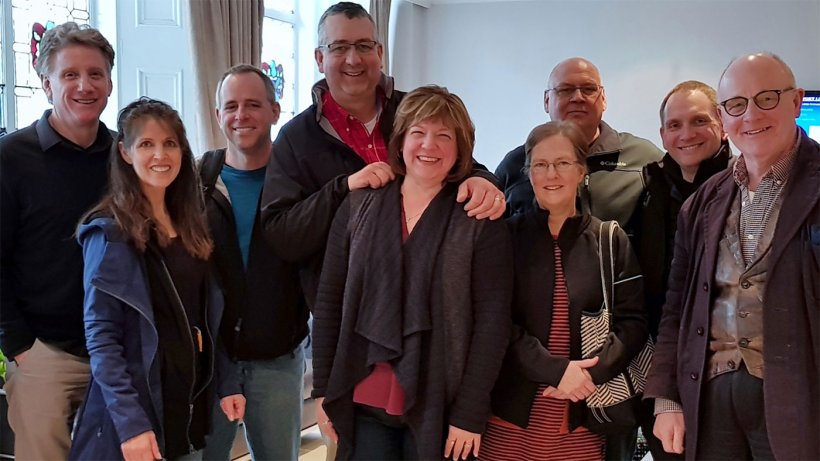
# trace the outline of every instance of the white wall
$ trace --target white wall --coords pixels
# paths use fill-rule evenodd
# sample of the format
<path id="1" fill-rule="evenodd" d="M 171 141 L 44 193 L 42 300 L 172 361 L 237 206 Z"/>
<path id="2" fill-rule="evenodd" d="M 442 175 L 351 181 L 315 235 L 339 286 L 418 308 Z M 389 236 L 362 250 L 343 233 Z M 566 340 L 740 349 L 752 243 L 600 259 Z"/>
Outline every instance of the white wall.
<path id="1" fill-rule="evenodd" d="M 531 128 L 549 119 L 543 109 L 543 95 L 548 74 L 556 63 L 570 56 L 585 56 L 600 68 L 609 106 L 603 118 L 615 128 L 647 138 L 660 146 L 658 108 L 665 93 L 680 80 L 697 79 L 714 86 L 731 57 L 762 49 L 778 53 L 792 68 L 801 87 L 820 90 L 820 0 L 590 0 L 494 1 L 435 0 L 429 9 L 400 1 L 393 48 L 393 71 L 400 89 L 410 89 L 425 83 L 443 84 L 463 98 L 477 127 L 476 158 L 492 170 L 509 150 L 522 143 Z"/>

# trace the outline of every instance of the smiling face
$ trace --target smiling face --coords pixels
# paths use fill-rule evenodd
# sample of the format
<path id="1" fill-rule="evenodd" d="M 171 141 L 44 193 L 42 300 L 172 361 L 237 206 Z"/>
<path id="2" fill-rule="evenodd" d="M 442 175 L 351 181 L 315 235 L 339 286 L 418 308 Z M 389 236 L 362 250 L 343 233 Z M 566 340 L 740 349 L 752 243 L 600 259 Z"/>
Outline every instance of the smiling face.
<path id="1" fill-rule="evenodd" d="M 381 77 L 382 45 L 378 44 L 372 51 L 363 53 L 357 51 L 356 47 L 352 46 L 344 53 L 338 53 L 330 51 L 326 48 L 316 49 L 315 56 L 319 71 L 325 75 L 333 99 L 343 107 L 353 104 L 360 103 L 362 99 L 375 98 L 376 89 Z M 344 43 L 349 44 L 366 41 L 375 41 L 374 26 L 367 17 L 358 17 L 350 19 L 343 14 L 338 14 L 327 17 L 324 26 L 324 45 Z"/>
<path id="2" fill-rule="evenodd" d="M 784 64 L 767 55 L 751 55 L 737 60 L 730 64 L 719 83 L 718 92 L 718 101 L 725 101 L 730 98 L 743 97 L 750 99 L 745 113 L 737 117 L 727 114 L 724 108 L 720 108 L 721 120 L 730 140 L 737 146 L 743 155 L 762 158 L 784 155 L 789 151 L 795 138 L 796 123 L 795 119 L 799 116 L 803 93 L 803 89 L 795 89 L 781 92 L 778 105 L 769 110 L 760 109 L 752 99 L 760 92 L 770 90 L 784 90 L 795 87 L 795 82 L 791 73 Z"/>
<path id="3" fill-rule="evenodd" d="M 549 82 L 550 90 L 545 92 L 545 108 L 553 121 L 570 121 L 576 124 L 591 142 L 601 122 L 603 113 L 606 108 L 606 95 L 603 87 L 593 96 L 584 96 L 581 91 L 573 91 L 565 96 L 559 96 L 556 89 L 576 87 L 601 87 L 601 78 L 597 68 L 593 64 L 582 58 L 572 58 L 557 65 L 550 75 Z"/>
<path id="4" fill-rule="evenodd" d="M 250 156 L 269 156 L 271 148 L 271 126 L 277 122 L 280 114 L 280 105 L 269 100 L 265 85 L 257 74 L 248 72 L 230 75 L 223 80 L 220 92 L 220 107 L 216 109 L 217 116 L 221 129 L 228 141 L 230 151 L 239 154 Z"/>
<path id="5" fill-rule="evenodd" d="M 703 92 L 695 90 L 674 92 L 668 99 L 665 108 L 663 125 L 659 130 L 664 147 L 675 161 L 685 171 L 696 171 L 701 162 L 715 155 L 720 148 L 724 135 L 722 127 L 718 119 L 717 110 L 712 102 Z"/>
<path id="6" fill-rule="evenodd" d="M 139 132 L 134 138 L 133 145 L 125 146 L 121 141 L 118 146 L 120 154 L 125 162 L 131 165 L 140 181 L 141 187 L 146 196 L 150 197 L 163 194 L 176 178 L 180 171 L 182 158 L 182 151 L 179 140 L 173 130 L 164 123 L 153 117 L 146 117 L 138 128 Z"/>
<path id="7" fill-rule="evenodd" d="M 535 194 L 536 200 L 540 208 L 554 211 L 562 211 L 574 209 L 577 189 L 584 178 L 584 168 L 578 163 L 576 151 L 571 140 L 562 134 L 557 134 L 540 140 L 532 149 L 530 162 L 529 177 Z M 571 162 L 572 166 L 559 173 L 554 165 L 565 162 Z M 545 165 L 547 162 L 553 165 Z"/>
<path id="8" fill-rule="evenodd" d="M 41 76 L 43 91 L 54 106 L 49 121 L 56 130 L 62 134 L 78 129 L 97 126 L 100 115 L 105 108 L 113 88 L 107 61 L 102 52 L 96 48 L 80 45 L 69 45 L 59 50 L 53 58 L 49 71 Z"/>
<path id="9" fill-rule="evenodd" d="M 458 147 L 455 130 L 439 119 L 428 119 L 412 125 L 405 134 L 402 146 L 402 156 L 406 169 L 406 177 L 421 184 L 442 185 L 458 159 Z"/>

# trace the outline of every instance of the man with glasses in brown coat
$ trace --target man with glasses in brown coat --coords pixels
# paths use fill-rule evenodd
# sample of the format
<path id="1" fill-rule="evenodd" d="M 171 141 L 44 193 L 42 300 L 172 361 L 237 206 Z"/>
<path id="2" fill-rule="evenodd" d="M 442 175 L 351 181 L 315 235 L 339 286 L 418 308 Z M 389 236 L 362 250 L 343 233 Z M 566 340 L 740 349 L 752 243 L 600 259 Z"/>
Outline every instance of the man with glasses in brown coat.
<path id="1" fill-rule="evenodd" d="M 657 418 L 655 431 L 667 451 L 683 452 L 687 459 L 820 459 L 820 308 L 820 146 L 796 125 L 795 119 L 800 113 L 803 90 L 797 86 L 792 71 L 778 56 L 761 52 L 732 60 L 717 85 L 723 127 L 741 154 L 733 167 L 710 178 L 684 205 L 679 216 L 674 255 L 656 352 L 644 395 L 655 398 Z"/>

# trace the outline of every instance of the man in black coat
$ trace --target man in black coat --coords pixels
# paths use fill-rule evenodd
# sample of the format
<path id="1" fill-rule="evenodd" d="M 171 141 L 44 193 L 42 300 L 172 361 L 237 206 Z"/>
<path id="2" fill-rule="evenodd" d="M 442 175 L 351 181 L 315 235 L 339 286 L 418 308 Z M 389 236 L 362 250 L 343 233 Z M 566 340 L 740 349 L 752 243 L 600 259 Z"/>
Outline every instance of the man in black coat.
<path id="1" fill-rule="evenodd" d="M 662 101 L 660 111 L 661 126 L 660 135 L 667 152 L 661 161 L 650 163 L 643 168 L 645 189 L 633 216 L 634 242 L 644 276 L 644 295 L 650 334 L 653 340 L 657 340 L 658 328 L 667 288 L 667 281 L 672 261 L 673 245 L 678 213 L 684 201 L 696 191 L 698 187 L 715 174 L 727 168 L 732 158 L 731 151 L 720 121 L 715 90 L 702 82 L 686 81 L 675 86 Z M 660 440 L 653 435 L 653 401 L 646 400 L 642 422 L 642 428 L 654 459 L 681 459 L 680 455 L 665 451 Z"/>

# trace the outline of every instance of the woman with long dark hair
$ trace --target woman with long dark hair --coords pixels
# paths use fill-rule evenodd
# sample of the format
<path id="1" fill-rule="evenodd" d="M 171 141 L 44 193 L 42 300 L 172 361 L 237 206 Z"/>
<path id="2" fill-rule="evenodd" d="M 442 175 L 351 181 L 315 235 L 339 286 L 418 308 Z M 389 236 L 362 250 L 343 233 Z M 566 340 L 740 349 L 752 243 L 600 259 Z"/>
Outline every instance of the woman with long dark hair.
<path id="1" fill-rule="evenodd" d="M 179 114 L 166 103 L 143 97 L 123 108 L 118 117 L 118 135 L 113 146 L 110 161 L 110 190 L 103 200 L 86 215 L 78 229 L 78 240 L 83 245 L 85 298 L 84 320 L 92 373 L 88 395 L 81 410 L 70 455 L 71 459 L 123 459 L 127 460 L 198 459 L 208 429 L 214 365 L 217 355 L 214 340 L 222 310 L 222 296 L 209 272 L 208 261 L 212 248 L 202 213 L 203 203 L 195 172 L 193 156 Z M 226 386 L 219 392 L 243 411 L 243 400 Z"/>

